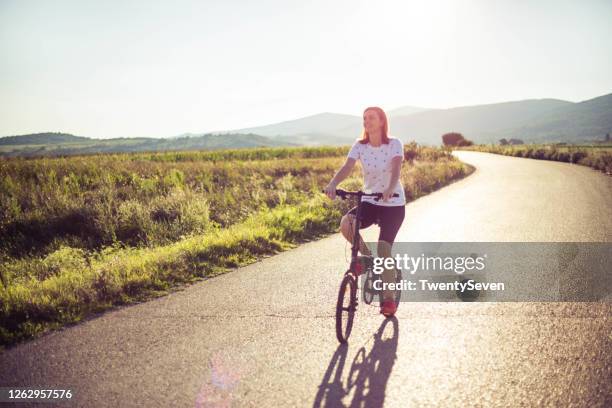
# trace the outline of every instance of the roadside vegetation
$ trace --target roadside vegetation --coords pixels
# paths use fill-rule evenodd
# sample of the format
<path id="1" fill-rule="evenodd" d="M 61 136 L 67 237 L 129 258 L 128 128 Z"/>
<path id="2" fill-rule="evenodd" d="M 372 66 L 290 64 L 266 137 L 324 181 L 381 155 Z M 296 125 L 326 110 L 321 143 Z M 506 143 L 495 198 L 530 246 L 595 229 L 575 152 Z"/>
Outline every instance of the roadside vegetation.
<path id="1" fill-rule="evenodd" d="M 320 192 L 343 162 L 349 147 L 285 148 L 281 147 L 215 151 L 104 154 L 50 158 L 13 158 L 0 160 L 0 344 L 9 345 L 51 329 L 80 321 L 96 312 L 161 295 L 182 284 L 198 281 L 337 230 L 340 217 L 351 206 L 350 202 L 328 200 Z M 412 143 L 405 146 L 405 162 L 401 176 L 407 199 L 411 201 L 471 173 L 473 169 L 442 149 L 422 147 Z M 361 170 L 357 169 L 340 187 L 356 190 L 361 186 Z"/>
<path id="2" fill-rule="evenodd" d="M 612 174 L 612 144 L 607 144 L 602 143 L 598 144 L 572 145 L 563 144 L 497 145 L 477 145 L 466 147 L 460 147 L 461 150 L 468 150 L 486 152 L 511 156 L 537 159 L 558 161 L 577 164 L 587 166 L 603 172 L 607 174 Z"/>

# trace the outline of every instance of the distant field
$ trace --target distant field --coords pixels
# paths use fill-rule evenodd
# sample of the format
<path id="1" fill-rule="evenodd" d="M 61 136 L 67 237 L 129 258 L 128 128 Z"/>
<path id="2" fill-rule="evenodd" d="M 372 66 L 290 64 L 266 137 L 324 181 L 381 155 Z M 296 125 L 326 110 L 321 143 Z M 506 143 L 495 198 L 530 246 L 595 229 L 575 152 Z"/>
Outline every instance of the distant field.
<path id="1" fill-rule="evenodd" d="M 37 155 L 41 156 L 67 152 L 78 149 L 85 149 L 108 146 L 112 145 L 117 147 L 122 146 L 136 146 L 143 143 L 137 139 L 131 140 L 128 139 L 124 141 L 114 141 L 111 143 L 102 143 L 94 141 L 90 142 L 65 142 L 57 145 L 47 144 L 0 145 L 0 153 L 4 156 L 32 156 Z"/>
<path id="2" fill-rule="evenodd" d="M 104 152 L 108 149 L 120 150 L 121 149 L 138 148 L 145 145 L 145 140 L 137 138 L 129 139 L 112 139 L 107 141 L 101 140 L 91 140 L 85 141 L 65 142 L 53 144 L 46 143 L 42 144 L 35 144 L 31 143 L 25 144 L 18 144 L 0 145 L 0 156 L 11 157 L 17 157 L 21 156 L 25 157 L 40 156 L 69 155 L 80 153 L 87 153 Z"/>
<path id="3" fill-rule="evenodd" d="M 198 280 L 253 261 L 260 257 L 337 230 L 340 215 L 349 208 L 351 202 L 329 201 L 320 192 L 344 160 L 349 147 L 322 147 L 318 148 L 266 148 L 231 150 L 155 153 L 109 154 L 33 159 L 18 158 L 0 159 L 0 344 L 9 344 L 70 322 L 77 322 L 92 313 L 166 292 L 177 284 Z M 473 170 L 441 149 L 428 148 L 410 144 L 405 147 L 406 162 L 401 175 L 409 201 L 465 176 Z M 360 171 L 356 169 L 342 187 L 353 189 L 361 187 Z"/>
<path id="4" fill-rule="evenodd" d="M 476 145 L 468 147 L 461 147 L 460 150 L 466 150 L 479 151 L 512 156 L 546 160 L 552 160 L 578 164 L 590 167 L 612 175 L 612 144 L 605 144 L 586 144 L 570 145 L 548 144 L 512 145 Z"/>

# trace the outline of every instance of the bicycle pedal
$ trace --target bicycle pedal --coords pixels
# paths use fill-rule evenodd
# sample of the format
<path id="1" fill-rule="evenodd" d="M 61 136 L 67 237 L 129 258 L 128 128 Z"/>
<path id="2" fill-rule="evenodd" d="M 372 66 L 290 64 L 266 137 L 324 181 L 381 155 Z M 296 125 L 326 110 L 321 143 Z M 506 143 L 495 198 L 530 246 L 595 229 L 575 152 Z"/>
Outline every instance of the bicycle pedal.
<path id="1" fill-rule="evenodd" d="M 373 266 L 373 258 L 374 257 L 361 255 L 362 256 L 358 256 L 357 261 L 356 269 L 358 269 L 356 276 L 358 276 L 368 272 L 372 270 Z"/>

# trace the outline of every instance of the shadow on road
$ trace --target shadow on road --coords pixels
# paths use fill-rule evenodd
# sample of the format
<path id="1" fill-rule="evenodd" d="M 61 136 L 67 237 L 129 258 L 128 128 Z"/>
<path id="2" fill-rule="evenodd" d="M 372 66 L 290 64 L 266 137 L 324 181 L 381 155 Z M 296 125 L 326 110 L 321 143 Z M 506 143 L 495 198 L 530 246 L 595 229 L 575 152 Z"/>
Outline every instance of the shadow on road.
<path id="1" fill-rule="evenodd" d="M 365 346 L 361 347 L 354 358 L 345 383 L 342 378 L 348 350 L 348 345 L 340 345 L 335 352 L 331 359 L 318 390 L 313 407 L 381 407 L 384 403 L 386 388 L 396 357 L 398 343 L 399 329 L 397 318 L 385 319 L 378 330 L 374 335 L 374 341 L 368 354 Z M 392 336 L 385 335 L 385 329 L 391 323 L 392 331 Z M 342 401 L 346 397 L 351 400 L 349 405 Z"/>

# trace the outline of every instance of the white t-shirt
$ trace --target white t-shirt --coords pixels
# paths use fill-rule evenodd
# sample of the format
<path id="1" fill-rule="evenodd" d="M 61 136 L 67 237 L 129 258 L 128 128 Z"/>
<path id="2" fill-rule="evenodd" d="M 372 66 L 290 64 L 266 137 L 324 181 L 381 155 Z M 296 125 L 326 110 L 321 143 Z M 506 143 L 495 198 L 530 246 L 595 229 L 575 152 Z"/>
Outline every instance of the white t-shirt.
<path id="1" fill-rule="evenodd" d="M 382 193 L 389 185 L 392 166 L 391 159 L 397 156 L 404 157 L 402 142 L 396 138 L 389 137 L 389 143 L 374 147 L 369 143 L 363 144 L 358 141 L 355 142 L 348 153 L 348 157 L 357 160 L 361 160 L 362 170 L 364 181 L 364 191 L 367 193 Z M 375 197 L 362 197 L 362 202 L 369 202 L 376 205 L 387 206 L 398 206 L 406 204 L 404 190 L 398 178 L 394 191 L 400 197 L 390 197 L 386 203 L 381 199 L 375 202 Z"/>

